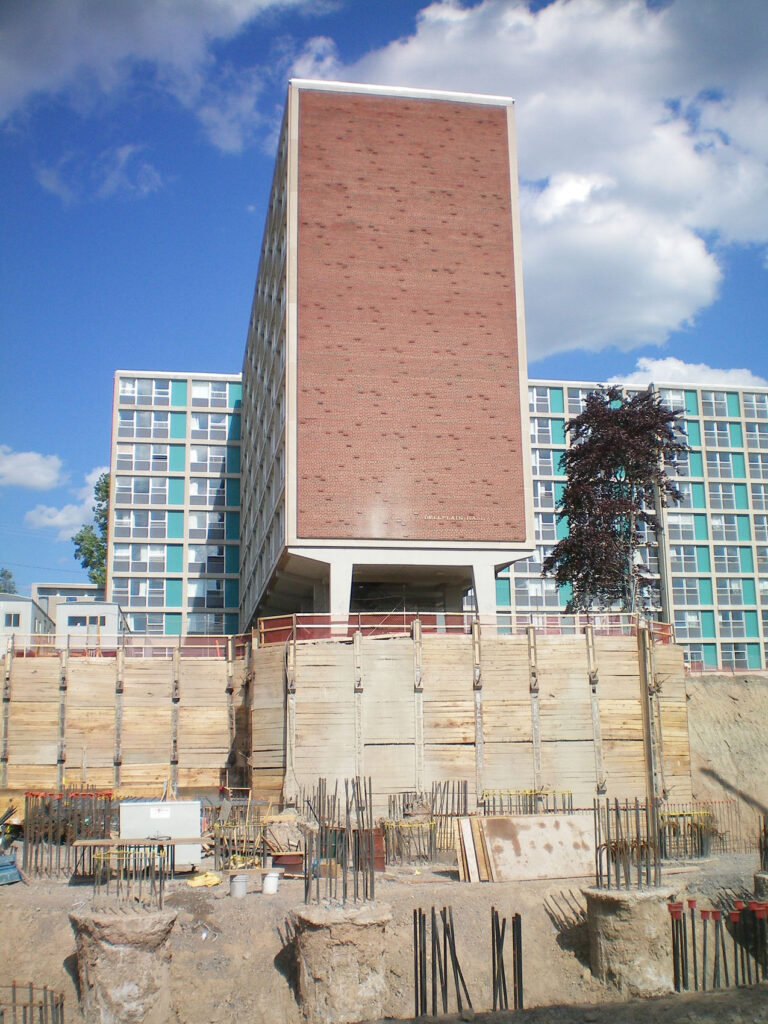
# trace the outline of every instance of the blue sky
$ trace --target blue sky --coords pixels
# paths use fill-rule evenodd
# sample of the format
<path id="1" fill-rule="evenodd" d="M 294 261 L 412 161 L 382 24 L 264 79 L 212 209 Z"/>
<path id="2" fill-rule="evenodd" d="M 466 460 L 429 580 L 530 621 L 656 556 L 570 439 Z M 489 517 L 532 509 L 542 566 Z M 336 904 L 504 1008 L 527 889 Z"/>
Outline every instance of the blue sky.
<path id="1" fill-rule="evenodd" d="M 112 375 L 117 368 L 230 372 L 240 369 L 286 81 L 295 76 L 512 95 L 516 101 L 530 375 L 588 379 L 668 379 L 723 384 L 767 381 L 768 263 L 768 19 L 764 0 L 556 0 L 552 2 L 363 0 L 5 0 L 0 6 L 0 317 L 3 387 L 0 409 L 0 565 L 12 569 L 21 593 L 34 581 L 85 579 L 68 538 L 89 515 L 94 477 L 108 462 Z"/>

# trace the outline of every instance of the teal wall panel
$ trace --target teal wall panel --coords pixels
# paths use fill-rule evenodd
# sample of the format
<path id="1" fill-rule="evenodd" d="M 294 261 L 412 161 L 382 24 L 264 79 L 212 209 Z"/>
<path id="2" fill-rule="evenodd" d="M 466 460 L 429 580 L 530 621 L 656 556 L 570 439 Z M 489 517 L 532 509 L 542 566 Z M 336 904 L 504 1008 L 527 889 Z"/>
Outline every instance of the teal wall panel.
<path id="1" fill-rule="evenodd" d="M 754 561 L 752 549 L 749 547 L 739 547 L 740 568 L 741 572 L 746 573 L 754 572 Z"/>
<path id="2" fill-rule="evenodd" d="M 693 477 L 703 477 L 703 461 L 701 452 L 691 452 L 689 455 L 689 461 L 690 475 Z"/>
<path id="3" fill-rule="evenodd" d="M 166 613 L 165 618 L 165 635 L 178 636 L 181 634 L 182 617 L 180 613 Z"/>
<path id="4" fill-rule="evenodd" d="M 550 388 L 550 408 L 553 413 L 564 413 L 564 397 L 562 388 Z"/>
<path id="5" fill-rule="evenodd" d="M 183 473 L 185 471 L 186 453 L 186 447 L 183 445 L 177 445 L 171 444 L 169 447 L 169 470 L 172 472 L 179 472 Z"/>
<path id="6" fill-rule="evenodd" d="M 170 412 L 170 437 L 173 439 L 186 439 L 186 413 Z"/>
<path id="7" fill-rule="evenodd" d="M 176 380 L 171 382 L 171 405 L 177 407 L 183 407 L 187 405 L 187 382 Z"/>
<path id="8" fill-rule="evenodd" d="M 714 612 L 705 610 L 701 612 L 701 622 L 702 636 L 706 638 L 713 638 L 716 636 L 715 627 L 715 621 Z"/>
<path id="9" fill-rule="evenodd" d="M 706 515 L 700 514 L 694 514 L 694 535 L 696 540 L 708 540 L 707 518 Z"/>
<path id="10" fill-rule="evenodd" d="M 225 548 L 225 573 L 239 573 L 239 545 L 227 545 Z"/>
<path id="11" fill-rule="evenodd" d="M 175 608 L 182 606 L 182 579 L 168 579 L 166 582 L 166 606 Z"/>
<path id="12" fill-rule="evenodd" d="M 228 403 L 230 408 L 240 408 L 242 401 L 242 383 L 229 383 L 228 388 Z"/>
<path id="13" fill-rule="evenodd" d="M 225 535 L 227 540 L 235 540 L 239 541 L 240 527 L 240 514 L 237 512 L 225 512 Z"/>
<path id="14" fill-rule="evenodd" d="M 181 539 L 184 535 L 184 513 L 179 511 L 167 511 L 167 537 L 170 539 Z"/>
<path id="15" fill-rule="evenodd" d="M 184 505 L 185 501 L 185 482 L 183 478 L 179 477 L 171 477 L 168 482 L 168 505 Z"/>
<path id="16" fill-rule="evenodd" d="M 688 443 L 691 447 L 701 447 L 701 434 L 700 425 L 697 420 L 686 421 L 686 427 Z"/>
<path id="17" fill-rule="evenodd" d="M 689 415 L 698 415 L 699 410 L 697 392 L 686 390 L 684 394 L 685 400 L 685 412 Z"/>
<path id="18" fill-rule="evenodd" d="M 707 573 L 711 571 L 711 562 L 709 548 L 697 545 L 696 550 L 697 571 L 703 573 Z"/>
<path id="19" fill-rule="evenodd" d="M 728 392 L 726 397 L 727 399 L 727 409 L 729 417 L 737 417 L 741 416 L 739 397 L 737 393 Z"/>
<path id="20" fill-rule="evenodd" d="M 496 578 L 496 603 L 497 607 L 507 608 L 511 606 L 511 599 L 510 580 L 507 578 Z"/>
<path id="21" fill-rule="evenodd" d="M 227 446 L 227 455 L 226 468 L 228 473 L 240 473 L 241 467 L 240 446 L 235 444 Z"/>
<path id="22" fill-rule="evenodd" d="M 751 540 L 751 534 L 749 517 L 744 515 L 740 515 L 736 517 L 737 521 L 737 534 L 739 540 Z"/>
<path id="23" fill-rule="evenodd" d="M 173 573 L 179 573 L 183 572 L 183 545 L 168 545 L 166 548 L 166 572 Z"/>
<path id="24" fill-rule="evenodd" d="M 552 444 L 559 445 L 565 444 L 564 420 L 553 419 L 551 422 L 551 428 Z"/>
<path id="25" fill-rule="evenodd" d="M 239 580 L 226 579 L 224 584 L 225 590 L 225 607 L 238 607 L 239 603 Z"/>
<path id="26" fill-rule="evenodd" d="M 713 604 L 713 589 L 711 579 L 705 578 L 698 580 L 699 598 L 699 603 L 703 605 L 709 605 Z"/>

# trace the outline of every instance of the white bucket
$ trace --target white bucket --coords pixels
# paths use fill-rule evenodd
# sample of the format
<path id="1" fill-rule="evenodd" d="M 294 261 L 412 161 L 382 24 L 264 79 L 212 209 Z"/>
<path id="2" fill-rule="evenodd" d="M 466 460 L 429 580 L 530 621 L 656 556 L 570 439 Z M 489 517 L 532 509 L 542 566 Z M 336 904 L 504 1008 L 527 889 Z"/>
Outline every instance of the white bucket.
<path id="1" fill-rule="evenodd" d="M 230 896 L 237 899 L 245 898 L 247 891 L 247 875 L 230 875 Z"/>
<path id="2" fill-rule="evenodd" d="M 279 872 L 269 872 L 263 877 L 262 890 L 263 894 L 275 894 L 278 892 L 279 884 Z"/>

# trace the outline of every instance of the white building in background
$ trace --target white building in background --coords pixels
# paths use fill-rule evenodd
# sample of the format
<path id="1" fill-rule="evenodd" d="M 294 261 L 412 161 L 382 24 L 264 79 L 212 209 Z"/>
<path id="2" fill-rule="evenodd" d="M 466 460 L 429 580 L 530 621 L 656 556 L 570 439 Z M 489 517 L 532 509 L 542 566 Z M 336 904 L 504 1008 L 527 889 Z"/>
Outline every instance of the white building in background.
<path id="1" fill-rule="evenodd" d="M 124 635 L 130 631 L 126 617 L 117 603 L 87 600 L 60 604 L 56 610 L 55 624 L 56 646 L 74 648 L 78 646 L 108 648 L 114 642 L 117 647 Z"/>
<path id="2" fill-rule="evenodd" d="M 57 606 L 61 603 L 69 603 L 77 601 L 103 601 L 105 597 L 105 589 L 94 583 L 33 583 L 31 587 L 31 597 L 49 617 L 55 620 Z"/>
<path id="3" fill-rule="evenodd" d="M 0 594 L 0 652 L 5 653 L 12 638 L 15 646 L 21 645 L 25 647 L 37 638 L 50 641 L 54 631 L 54 622 L 32 598 L 16 594 Z"/>

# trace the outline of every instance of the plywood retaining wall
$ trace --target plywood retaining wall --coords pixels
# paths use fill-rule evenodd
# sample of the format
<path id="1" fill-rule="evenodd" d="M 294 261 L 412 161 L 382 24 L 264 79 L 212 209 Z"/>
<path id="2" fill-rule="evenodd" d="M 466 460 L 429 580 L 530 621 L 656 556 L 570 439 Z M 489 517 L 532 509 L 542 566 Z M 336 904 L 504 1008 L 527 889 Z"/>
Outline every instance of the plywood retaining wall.
<path id="1" fill-rule="evenodd" d="M 277 796 L 283 783 L 288 794 L 313 786 L 320 775 L 332 781 L 358 775 L 371 776 L 378 807 L 386 807 L 387 794 L 405 790 L 429 790 L 433 781 L 457 778 L 469 780 L 471 804 L 486 790 L 546 788 L 572 790 L 576 806 L 589 806 L 598 791 L 624 798 L 645 795 L 653 762 L 658 786 L 676 800 L 691 799 L 690 763 L 682 650 L 670 645 L 653 646 L 647 633 L 636 636 L 554 636 L 530 634 L 484 637 L 466 635 L 332 640 L 290 644 L 283 650 L 265 649 L 254 651 L 252 780 L 254 788 Z"/>
<path id="2" fill-rule="evenodd" d="M 429 789 L 434 780 L 468 779 L 471 805 L 484 790 L 547 788 L 572 790 L 576 806 L 589 806 L 598 789 L 621 798 L 645 795 L 652 747 L 658 784 L 675 800 L 690 799 L 690 763 L 682 652 L 672 645 L 651 645 L 649 636 L 551 635 L 418 635 L 411 637 L 333 639 L 249 649 L 239 658 L 128 658 L 121 652 L 109 657 L 6 657 L 0 723 L 0 789 L 18 791 L 84 784 L 138 793 L 216 788 L 230 769 L 230 781 L 251 783 L 257 793 L 278 799 L 314 785 L 319 776 L 332 780 L 371 775 L 379 807 L 385 807 L 388 793 Z"/>

